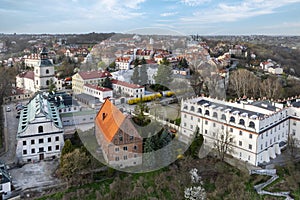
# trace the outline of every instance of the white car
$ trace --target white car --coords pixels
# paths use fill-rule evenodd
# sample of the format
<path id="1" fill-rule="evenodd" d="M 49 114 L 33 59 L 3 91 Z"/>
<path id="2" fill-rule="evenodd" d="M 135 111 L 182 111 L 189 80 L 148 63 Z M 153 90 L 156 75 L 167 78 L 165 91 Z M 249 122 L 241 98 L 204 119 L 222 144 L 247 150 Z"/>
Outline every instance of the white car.
<path id="1" fill-rule="evenodd" d="M 11 110 L 12 109 L 8 106 L 6 109 L 6 112 L 10 112 Z"/>

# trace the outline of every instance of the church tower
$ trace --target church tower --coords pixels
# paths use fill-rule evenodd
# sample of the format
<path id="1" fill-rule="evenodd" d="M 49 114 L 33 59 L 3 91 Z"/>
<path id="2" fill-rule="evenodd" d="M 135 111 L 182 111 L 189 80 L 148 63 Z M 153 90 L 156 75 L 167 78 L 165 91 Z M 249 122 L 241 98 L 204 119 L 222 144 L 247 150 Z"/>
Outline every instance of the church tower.
<path id="1" fill-rule="evenodd" d="M 34 67 L 34 79 L 35 91 L 44 91 L 48 90 L 51 83 L 51 78 L 53 82 L 54 80 L 54 67 L 52 62 L 49 58 L 47 49 L 44 47 L 40 53 L 40 56 L 38 64 Z"/>

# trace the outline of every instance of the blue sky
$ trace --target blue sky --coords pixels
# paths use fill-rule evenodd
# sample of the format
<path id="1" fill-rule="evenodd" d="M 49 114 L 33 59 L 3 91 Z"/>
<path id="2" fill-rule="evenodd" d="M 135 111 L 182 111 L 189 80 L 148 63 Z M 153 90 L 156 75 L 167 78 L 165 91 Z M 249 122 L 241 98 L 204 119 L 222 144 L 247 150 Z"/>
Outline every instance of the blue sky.
<path id="1" fill-rule="evenodd" d="M 300 0 L 218 0 L 42 0 L 0 0 L 0 32 L 5 33 L 77 33 L 100 32 L 127 32 L 160 33 L 213 35 L 246 35 L 255 34 L 278 35 L 300 35 Z"/>

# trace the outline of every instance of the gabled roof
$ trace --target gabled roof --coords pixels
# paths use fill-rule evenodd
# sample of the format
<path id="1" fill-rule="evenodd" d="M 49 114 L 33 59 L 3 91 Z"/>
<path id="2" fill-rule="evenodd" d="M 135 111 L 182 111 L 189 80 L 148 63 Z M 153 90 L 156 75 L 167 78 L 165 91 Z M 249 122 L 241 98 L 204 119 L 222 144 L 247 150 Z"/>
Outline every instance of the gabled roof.
<path id="1" fill-rule="evenodd" d="M 125 117 L 120 110 L 116 107 L 107 99 L 106 99 L 99 111 L 95 119 L 96 126 L 97 125 L 100 129 L 102 134 L 104 135 L 107 140 L 107 141 L 111 141 L 114 137 L 115 135 L 118 131 L 121 126 L 121 125 L 125 119 Z"/>
<path id="2" fill-rule="evenodd" d="M 100 78 L 104 78 L 108 76 L 111 77 L 109 76 L 113 76 L 107 71 L 88 71 L 86 72 L 78 72 L 78 73 L 81 77 L 83 80 L 94 79 Z"/>
<path id="3" fill-rule="evenodd" d="M 99 128 L 101 132 L 102 133 L 99 133 L 104 135 L 107 141 L 112 142 L 113 139 L 120 129 L 124 133 L 130 136 L 141 139 L 141 137 L 134 126 L 128 118 L 115 106 L 108 100 L 110 99 L 106 99 L 99 111 L 95 119 L 95 123 L 98 128 Z"/>

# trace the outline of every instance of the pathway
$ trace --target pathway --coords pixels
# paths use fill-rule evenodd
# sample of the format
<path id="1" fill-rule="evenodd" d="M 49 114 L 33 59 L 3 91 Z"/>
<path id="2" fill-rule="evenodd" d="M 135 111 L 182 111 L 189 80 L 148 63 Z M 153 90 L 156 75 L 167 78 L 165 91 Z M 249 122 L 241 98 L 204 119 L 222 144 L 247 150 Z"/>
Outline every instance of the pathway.
<path id="1" fill-rule="evenodd" d="M 294 199 L 289 196 L 290 192 L 269 192 L 264 190 L 262 190 L 280 177 L 276 174 L 276 169 L 259 169 L 257 170 L 250 170 L 250 174 L 256 174 L 270 176 L 272 177 L 267 181 L 265 182 L 254 186 L 254 188 L 257 192 L 258 194 L 263 195 L 268 195 L 282 197 L 286 197 L 286 200 L 292 200 Z"/>

